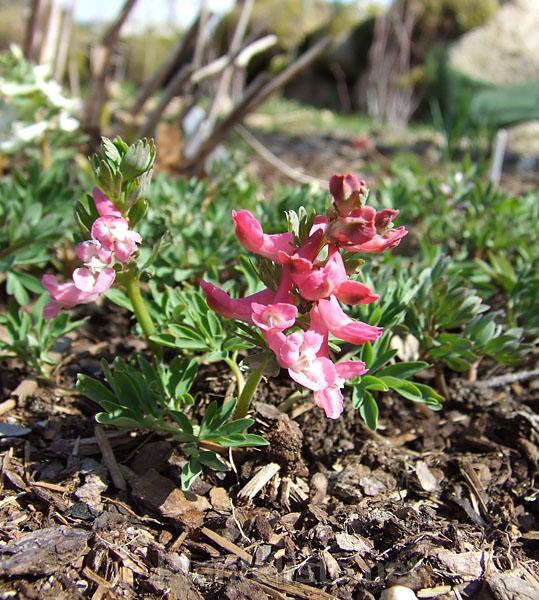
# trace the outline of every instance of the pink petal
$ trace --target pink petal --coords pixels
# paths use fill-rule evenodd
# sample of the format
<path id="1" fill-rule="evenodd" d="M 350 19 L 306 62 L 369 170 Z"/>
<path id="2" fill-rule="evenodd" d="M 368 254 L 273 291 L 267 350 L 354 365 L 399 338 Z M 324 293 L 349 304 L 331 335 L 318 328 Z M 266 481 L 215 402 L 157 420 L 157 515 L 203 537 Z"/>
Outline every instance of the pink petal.
<path id="1" fill-rule="evenodd" d="M 314 267 L 311 271 L 306 273 L 302 272 L 292 272 L 292 277 L 298 288 L 300 295 L 307 300 L 314 301 L 328 297 L 333 291 L 335 287 L 347 279 L 342 257 L 340 253 L 336 250 L 328 259 L 326 263 L 323 267 Z"/>
<path id="2" fill-rule="evenodd" d="M 112 252 L 106 248 L 97 240 L 87 240 L 76 245 L 76 253 L 79 259 L 85 263 L 89 262 L 93 259 L 96 258 L 105 263 L 109 263 L 112 257 Z"/>
<path id="3" fill-rule="evenodd" d="M 126 262 L 137 249 L 136 244 L 142 241 L 140 234 L 129 229 L 129 224 L 125 218 L 113 216 L 105 216 L 97 219 L 92 225 L 91 234 L 94 239 L 99 241 L 105 248 L 115 252 L 116 258 L 121 262 Z"/>
<path id="4" fill-rule="evenodd" d="M 282 368 L 289 368 L 298 361 L 300 348 L 304 339 L 303 332 L 295 332 L 287 336 L 281 332 L 275 331 L 262 332 L 268 344 L 268 345 L 275 355 L 277 361 Z"/>
<path id="5" fill-rule="evenodd" d="M 260 224 L 250 211 L 244 210 L 237 211 L 233 210 L 232 215 L 237 237 L 241 244 L 248 250 L 256 253 L 263 243 L 264 234 Z"/>
<path id="6" fill-rule="evenodd" d="M 362 361 L 344 361 L 335 364 L 336 371 L 338 376 L 342 379 L 351 379 L 360 376 L 364 374 L 369 370 L 365 368 L 365 363 Z"/>
<path id="7" fill-rule="evenodd" d="M 402 238 L 406 236 L 408 232 L 404 226 L 388 230 L 381 235 L 376 235 L 369 240 L 361 244 L 347 247 L 347 251 L 353 252 L 374 253 L 378 253 L 391 248 L 398 246 Z"/>
<path id="8" fill-rule="evenodd" d="M 114 245 L 115 239 L 112 233 L 113 221 L 116 217 L 104 216 L 96 219 L 92 225 L 91 232 L 92 238 L 99 241 L 104 247 L 110 250 L 114 250 Z"/>
<path id="9" fill-rule="evenodd" d="M 314 219 L 312 228 L 309 232 L 311 236 L 320 231 L 324 234 L 327 228 L 328 222 L 328 217 L 321 215 L 317 215 Z"/>
<path id="10" fill-rule="evenodd" d="M 376 212 L 375 223 L 376 228 L 379 232 L 381 230 L 385 230 L 389 225 L 398 215 L 400 211 L 393 209 L 381 209 L 383 210 Z"/>
<path id="11" fill-rule="evenodd" d="M 124 241 L 119 241 L 114 244 L 115 255 L 118 261 L 122 263 L 127 262 L 132 255 L 137 249 L 136 245 L 130 240 L 126 240 Z"/>
<path id="12" fill-rule="evenodd" d="M 361 208 L 353 210 L 348 217 L 336 219 L 328 228 L 327 235 L 329 239 L 341 245 L 360 244 L 368 241 L 377 233 L 375 223 L 376 210 L 371 207 L 365 206 Z"/>
<path id="13" fill-rule="evenodd" d="M 282 270 L 277 291 L 276 290 L 274 301 L 277 303 L 282 302 L 290 304 L 294 303 L 294 297 L 292 293 L 294 285 L 292 277 L 290 271 L 288 267 L 284 266 Z"/>
<path id="14" fill-rule="evenodd" d="M 77 289 L 86 292 L 94 292 L 95 282 L 95 278 L 91 271 L 87 268 L 78 268 L 74 270 L 72 277 L 75 285 Z"/>
<path id="15" fill-rule="evenodd" d="M 307 365 L 299 369 L 295 365 L 288 369 L 291 378 L 301 385 L 314 391 L 320 391 L 334 384 L 337 375 L 333 362 L 327 358 L 316 358 Z"/>
<path id="16" fill-rule="evenodd" d="M 314 397 L 316 405 L 323 409 L 327 417 L 332 419 L 336 419 L 340 417 L 343 411 L 343 397 L 339 387 L 332 386 L 321 391 L 315 392 Z"/>
<path id="17" fill-rule="evenodd" d="M 99 294 L 86 291 L 80 290 L 73 281 L 59 284 L 55 276 L 45 274 L 42 278 L 42 284 L 49 293 L 52 301 L 47 304 L 46 314 L 53 316 L 62 308 L 70 308 L 78 304 L 90 302 L 96 299 Z"/>
<path id="18" fill-rule="evenodd" d="M 137 232 L 133 230 L 129 230 L 126 237 L 131 241 L 138 244 L 142 242 L 142 236 Z"/>
<path id="19" fill-rule="evenodd" d="M 252 323 L 252 303 L 267 304 L 271 304 L 274 298 L 274 292 L 268 289 L 262 291 L 247 297 L 238 299 L 233 299 L 223 290 L 206 281 L 202 280 L 200 284 L 209 307 L 216 312 L 226 318 L 236 319 Z"/>
<path id="20" fill-rule="evenodd" d="M 253 302 L 251 305 L 252 311 L 252 321 L 261 329 L 267 331 L 275 330 L 276 331 L 281 331 L 294 325 L 298 310 L 296 306 L 286 303 L 279 303 L 268 305 L 264 305 Z"/>
<path id="21" fill-rule="evenodd" d="M 311 325 L 318 330 L 328 330 L 336 337 L 353 344 L 358 345 L 375 340 L 383 333 L 380 328 L 358 321 L 353 320 L 345 314 L 335 297 L 331 296 L 330 300 L 320 300 L 317 305 L 311 311 Z"/>
<path id="22" fill-rule="evenodd" d="M 347 279 L 337 286 L 333 292 L 337 299 L 344 303 L 349 305 L 366 304 L 370 303 L 378 299 L 380 296 L 372 292 L 368 286 L 356 281 Z"/>
<path id="23" fill-rule="evenodd" d="M 59 283 L 56 276 L 50 274 L 46 274 L 41 277 L 41 282 L 46 291 L 48 291 L 51 296 L 56 293 L 59 288 Z"/>
<path id="24" fill-rule="evenodd" d="M 60 304 L 53 300 L 51 300 L 44 306 L 43 311 L 43 315 L 44 319 L 48 320 L 54 318 L 61 311 L 62 307 Z"/>
<path id="25" fill-rule="evenodd" d="M 247 250 L 279 263 L 279 253 L 282 252 L 289 254 L 293 252 L 293 235 L 289 232 L 278 234 L 269 235 L 264 233 L 261 226 L 254 216 L 248 211 L 243 209 L 239 211 L 232 211 L 232 215 L 238 239 Z"/>
<path id="26" fill-rule="evenodd" d="M 94 187 L 92 191 L 92 195 L 96 208 L 98 212 L 101 217 L 106 216 L 112 216 L 121 217 L 121 213 L 99 188 Z"/>
<path id="27" fill-rule="evenodd" d="M 351 174 L 337 174 L 332 176 L 329 182 L 329 190 L 334 199 L 337 210 L 341 216 L 346 216 L 355 208 L 360 205 L 362 200 L 368 194 L 367 189 L 364 181 L 358 179 L 357 175 Z"/>
<path id="28" fill-rule="evenodd" d="M 315 354 L 319 351 L 324 341 L 324 336 L 318 332 L 312 329 L 309 329 L 303 332 L 303 347 L 308 348 Z"/>
<path id="29" fill-rule="evenodd" d="M 112 285 L 115 279 L 116 273 L 114 269 L 108 268 L 104 268 L 98 275 L 96 281 L 95 280 L 94 292 L 98 293 L 102 293 L 109 289 Z"/>

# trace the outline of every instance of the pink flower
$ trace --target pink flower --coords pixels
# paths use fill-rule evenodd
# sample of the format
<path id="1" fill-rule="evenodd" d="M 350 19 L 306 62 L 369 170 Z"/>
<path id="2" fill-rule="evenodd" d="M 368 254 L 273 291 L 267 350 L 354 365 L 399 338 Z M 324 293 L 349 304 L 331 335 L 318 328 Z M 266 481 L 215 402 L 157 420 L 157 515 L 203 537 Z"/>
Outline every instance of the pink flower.
<path id="1" fill-rule="evenodd" d="M 375 209 L 369 206 L 365 206 L 354 210 L 346 217 L 339 218 L 331 223 L 328 227 L 326 234 L 329 240 L 340 245 L 353 245 L 363 243 L 369 241 L 377 233 L 375 221 L 376 213 Z"/>
<path id="2" fill-rule="evenodd" d="M 265 338 L 281 366 L 288 369 L 289 375 L 298 383 L 314 391 L 320 391 L 332 385 L 337 376 L 334 364 L 328 358 L 318 356 L 324 340 L 324 336 L 312 330 L 294 332 L 287 336 L 279 332 L 266 333 Z"/>
<path id="3" fill-rule="evenodd" d="M 335 337 L 355 345 L 359 345 L 369 341 L 375 341 L 383 331 L 379 328 L 359 321 L 355 321 L 346 315 L 340 306 L 336 298 L 332 295 L 329 300 L 320 300 L 311 310 L 311 327 L 317 331 L 324 333 L 328 331 L 332 333 Z"/>
<path id="4" fill-rule="evenodd" d="M 121 213 L 115 206 L 99 188 L 94 187 L 92 191 L 92 195 L 96 208 L 98 212 L 101 217 L 110 216 L 121 217 Z"/>
<path id="5" fill-rule="evenodd" d="M 290 254 L 293 250 L 293 235 L 289 232 L 278 234 L 269 235 L 264 233 L 261 226 L 251 212 L 243 209 L 239 211 L 232 210 L 232 215 L 238 239 L 243 246 L 248 250 L 276 262 L 280 262 L 278 258 L 279 252 L 283 252 Z"/>
<path id="6" fill-rule="evenodd" d="M 301 296 L 307 300 L 314 301 L 334 295 L 340 300 L 347 304 L 366 304 L 377 300 L 379 296 L 373 293 L 365 284 L 348 279 L 342 257 L 338 250 L 334 246 L 330 251 L 331 253 L 324 266 L 318 267 L 308 260 L 297 256 L 288 257 L 288 265 L 295 283 Z"/>
<path id="7" fill-rule="evenodd" d="M 337 285 L 343 281 L 343 272 L 344 274 L 344 279 L 347 279 L 340 253 L 336 251 L 329 257 L 324 266 L 319 267 L 314 266 L 312 262 L 306 259 L 295 256 L 290 258 L 289 267 L 294 281 L 302 298 L 311 301 L 315 301 L 329 296 Z"/>
<path id="8" fill-rule="evenodd" d="M 263 331 L 282 331 L 294 325 L 298 311 L 296 306 L 286 303 L 280 303 L 265 305 L 251 302 L 252 318 L 252 322 L 256 325 Z"/>
<path id="9" fill-rule="evenodd" d="M 346 379 L 350 379 L 362 375 L 367 372 L 365 365 L 362 361 L 343 361 L 345 362 L 334 364 L 337 375 L 332 385 L 322 390 L 314 392 L 314 398 L 316 405 L 323 409 L 327 417 L 333 419 L 339 418 L 343 411 L 343 398 L 341 390 Z"/>
<path id="10" fill-rule="evenodd" d="M 341 391 L 345 380 L 362 375 L 367 371 L 363 362 L 359 361 L 346 361 L 335 364 L 323 354 L 327 354 L 327 343 L 326 336 L 311 329 L 306 331 L 295 332 L 287 336 L 280 332 L 268 332 L 265 336 L 279 363 L 283 368 L 287 368 L 290 376 L 293 380 L 314 392 L 315 403 L 324 410 L 327 416 L 334 419 L 338 418 L 342 412 L 343 399 Z"/>
<path id="11" fill-rule="evenodd" d="M 200 284 L 208 304 L 210 308 L 222 316 L 226 318 L 241 320 L 249 323 L 253 323 L 253 303 L 258 306 L 263 305 L 268 305 L 272 303 L 275 295 L 271 290 L 267 289 L 244 298 L 236 299 L 232 299 L 228 293 L 209 282 L 202 280 Z"/>
<path id="12" fill-rule="evenodd" d="M 127 220 L 121 217 L 113 216 L 103 216 L 95 220 L 91 229 L 92 238 L 99 241 L 104 247 L 114 252 L 118 261 L 122 262 L 126 262 L 137 249 L 137 244 L 142 241 L 140 234 L 129 229 L 129 225 Z"/>
<path id="13" fill-rule="evenodd" d="M 355 208 L 361 205 L 362 201 L 367 195 L 368 191 L 364 181 L 358 179 L 356 175 L 352 174 L 335 174 L 330 178 L 329 185 L 330 192 L 334 199 L 336 208 L 339 215 L 345 217 Z"/>
<path id="14" fill-rule="evenodd" d="M 42 280 L 43 287 L 49 292 L 51 300 L 44 308 L 43 314 L 46 319 L 53 318 L 62 308 L 70 308 L 78 304 L 92 302 L 102 293 L 111 287 L 115 279 L 116 271 L 108 266 L 112 259 L 112 251 L 106 248 L 97 240 L 90 240 L 77 244 L 76 249 L 77 255 L 86 266 L 73 270 L 72 281 L 60 285 L 54 275 L 43 275 Z"/>
<path id="15" fill-rule="evenodd" d="M 79 304 L 91 302 L 97 299 L 99 293 L 108 289 L 114 280 L 115 272 L 111 269 L 105 269 L 98 277 L 91 288 L 84 283 L 82 285 L 89 289 L 82 289 L 78 287 L 81 283 L 83 278 L 79 279 L 78 283 L 74 281 L 60 284 L 54 275 L 43 275 L 41 281 L 43 286 L 49 293 L 51 299 L 45 306 L 43 312 L 44 319 L 50 319 L 57 315 L 63 309 L 67 309 Z"/>
<path id="16" fill-rule="evenodd" d="M 367 242 L 346 248 L 349 252 L 378 253 L 384 251 L 387 249 L 398 246 L 402 238 L 407 235 L 408 232 L 404 226 L 387 230 L 381 234 L 377 234 Z"/>

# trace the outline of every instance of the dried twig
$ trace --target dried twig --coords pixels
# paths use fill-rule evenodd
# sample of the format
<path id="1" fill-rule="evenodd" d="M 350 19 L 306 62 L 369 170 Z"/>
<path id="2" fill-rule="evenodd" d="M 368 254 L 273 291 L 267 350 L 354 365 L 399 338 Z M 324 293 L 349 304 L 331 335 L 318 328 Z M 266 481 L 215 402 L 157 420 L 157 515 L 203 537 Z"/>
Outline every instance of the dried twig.
<path id="1" fill-rule="evenodd" d="M 223 100 L 228 94 L 231 81 L 234 69 L 231 65 L 232 61 L 230 60 L 219 81 L 216 93 L 208 111 L 207 118 L 205 124 L 208 130 L 212 129 L 221 112 Z M 244 0 L 239 17 L 232 39 L 227 56 L 230 58 L 239 52 L 246 32 L 248 23 L 252 10 L 254 4 L 254 0 Z"/>
<path id="2" fill-rule="evenodd" d="M 207 537 L 215 543 L 227 551 L 234 554 L 249 564 L 253 563 L 252 562 L 252 556 L 246 551 L 238 546 L 234 543 L 215 532 L 203 526 L 200 531 Z"/>
<path id="3" fill-rule="evenodd" d="M 208 156 L 218 144 L 222 142 L 232 128 L 242 121 L 245 116 L 261 104 L 276 91 L 284 86 L 300 72 L 313 62 L 331 43 L 330 38 L 324 37 L 278 75 L 272 79 L 261 77 L 257 78 L 246 91 L 242 99 L 216 127 L 206 140 L 199 147 L 197 153 L 182 165 L 182 169 L 186 171 L 193 171 L 200 167 Z"/>
<path id="4" fill-rule="evenodd" d="M 367 78 L 366 93 L 367 110 L 370 116 L 379 121 L 385 121 L 394 126 L 402 126 L 406 124 L 417 107 L 418 102 L 414 95 L 413 85 L 404 84 L 403 80 L 408 74 L 410 66 L 413 31 L 419 15 L 419 10 L 417 5 L 414 1 L 406 2 L 398 0 L 385 12 L 376 19 L 373 41 L 369 53 L 369 70 Z"/>
<path id="5" fill-rule="evenodd" d="M 534 378 L 539 376 L 539 369 L 535 369 L 531 370 L 527 370 L 514 373 L 510 373 L 492 378 L 474 382 L 472 386 L 482 388 L 489 388 L 502 387 L 509 384 Z"/>
<path id="6" fill-rule="evenodd" d="M 46 24 L 43 32 L 39 57 L 39 63 L 44 64 L 53 65 L 56 55 L 62 15 L 61 10 L 61 6 L 59 0 L 51 0 L 48 11 Z"/>
<path id="7" fill-rule="evenodd" d="M 104 462 L 110 474 L 114 484 L 119 490 L 125 491 L 127 487 L 124 476 L 117 462 L 110 444 L 101 425 L 97 424 L 95 426 L 95 436 L 103 457 Z"/>
<path id="8" fill-rule="evenodd" d="M 472 492 L 475 496 L 484 515 L 491 522 L 491 516 L 487 504 L 489 499 L 484 490 L 484 489 L 475 472 L 469 463 L 462 461 L 459 466 L 461 473 Z"/>
<path id="9" fill-rule="evenodd" d="M 34 58 L 35 43 L 37 31 L 39 26 L 39 19 L 41 4 L 41 0 L 33 0 L 25 34 L 24 47 L 24 56 L 28 61 L 32 61 Z"/>
<path id="10" fill-rule="evenodd" d="M 215 76 L 222 72 L 229 64 L 234 62 L 236 58 L 239 60 L 245 60 L 244 56 L 252 50 L 252 46 L 257 44 L 260 49 L 260 40 L 250 44 L 239 50 L 233 55 L 228 54 L 213 61 L 199 69 L 195 70 L 194 65 L 187 65 L 182 68 L 169 83 L 158 104 L 138 131 L 138 137 L 147 137 L 153 133 L 162 115 L 173 98 L 179 94 L 184 86 L 191 88 L 192 86 L 200 84 L 204 80 Z M 275 36 L 267 36 L 266 43 L 275 43 Z"/>
<path id="11" fill-rule="evenodd" d="M 276 463 L 268 463 L 261 468 L 245 485 L 238 493 L 238 498 L 247 498 L 252 500 L 262 489 L 280 470 L 280 466 Z"/>
<path id="12" fill-rule="evenodd" d="M 133 117 L 138 114 L 152 94 L 163 85 L 170 73 L 187 59 L 188 54 L 192 51 L 194 46 L 200 21 L 200 16 L 190 28 L 182 37 L 180 41 L 174 47 L 167 56 L 161 65 L 143 84 L 140 88 L 137 94 L 129 112 Z"/>
<path id="13" fill-rule="evenodd" d="M 62 21 L 59 36 L 57 54 L 56 54 L 53 77 L 57 82 L 62 82 L 64 76 L 71 42 L 71 36 L 75 6 L 75 0 L 72 0 L 70 5 L 66 10 L 62 11 Z"/>
<path id="14" fill-rule="evenodd" d="M 125 0 L 123 7 L 115 20 L 110 26 L 102 37 L 101 41 L 94 49 L 92 64 L 92 84 L 89 96 L 86 104 L 83 122 L 85 129 L 97 139 L 99 136 L 99 126 L 101 110 L 107 98 L 107 84 L 112 56 L 118 40 L 121 29 L 125 23 L 137 0 Z"/>
<path id="15" fill-rule="evenodd" d="M 235 130 L 244 140 L 258 155 L 284 175 L 294 181 L 301 183 L 314 185 L 319 189 L 327 185 L 326 181 L 306 174 L 290 166 L 274 154 L 260 142 L 243 126 L 237 125 Z"/>
<path id="16" fill-rule="evenodd" d="M 14 408 L 16 407 L 16 401 L 12 399 L 8 399 L 0 403 L 0 416 L 9 412 Z"/>

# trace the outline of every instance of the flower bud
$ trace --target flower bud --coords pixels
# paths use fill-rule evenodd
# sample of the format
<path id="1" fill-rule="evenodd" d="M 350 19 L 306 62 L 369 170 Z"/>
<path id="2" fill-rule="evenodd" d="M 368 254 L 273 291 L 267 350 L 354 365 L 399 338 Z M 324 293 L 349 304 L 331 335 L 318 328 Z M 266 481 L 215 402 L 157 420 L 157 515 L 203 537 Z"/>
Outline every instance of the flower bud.
<path id="1" fill-rule="evenodd" d="M 337 211 L 340 216 L 347 216 L 353 209 L 361 207 L 364 200 L 369 192 L 364 181 L 358 179 L 356 175 L 350 174 L 343 175 L 337 174 L 332 176 L 329 182 L 329 190 L 334 199 L 335 206 Z"/>

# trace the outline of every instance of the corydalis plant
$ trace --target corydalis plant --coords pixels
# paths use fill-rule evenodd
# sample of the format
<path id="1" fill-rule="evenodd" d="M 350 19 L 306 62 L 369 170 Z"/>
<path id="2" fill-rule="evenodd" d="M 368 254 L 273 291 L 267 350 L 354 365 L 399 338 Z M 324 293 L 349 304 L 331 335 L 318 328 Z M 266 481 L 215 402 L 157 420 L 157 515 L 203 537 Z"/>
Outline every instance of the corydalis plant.
<path id="1" fill-rule="evenodd" d="M 404 227 L 392 228 L 392 221 L 400 211 L 391 209 L 376 210 L 364 204 L 368 193 L 364 182 L 353 175 L 333 175 L 328 186 L 334 202 L 325 215 L 290 217 L 292 231 L 276 234 L 266 234 L 254 216 L 247 210 L 233 211 L 232 215 L 238 240 L 248 250 L 264 258 L 259 274 L 268 288 L 245 298 L 232 299 L 226 292 L 206 281 L 200 282 L 209 306 L 224 317 L 246 322 L 257 327 L 279 366 L 288 370 L 290 377 L 314 393 L 314 400 L 329 418 L 337 418 L 343 413 L 343 396 L 341 390 L 346 380 L 356 378 L 368 372 L 363 361 L 356 360 L 334 361 L 330 358 L 329 335 L 354 345 L 376 340 L 383 333 L 380 328 L 350 318 L 342 309 L 341 303 L 352 305 L 371 303 L 379 298 L 367 286 L 349 277 L 359 264 L 352 254 L 380 252 L 397 245 L 407 232 Z M 239 398 L 235 416 L 240 418 L 246 415 L 253 394 L 267 364 L 265 360 L 261 366 L 254 370 Z"/>
<path id="2" fill-rule="evenodd" d="M 61 311 L 83 303 L 93 302 L 116 282 L 127 292 L 135 314 L 144 333 L 148 339 L 154 332 L 154 326 L 140 291 L 139 280 L 140 273 L 134 259 L 142 237 L 131 228 L 143 217 L 147 207 L 145 197 L 155 158 L 155 148 L 152 140 L 141 140 L 130 146 L 117 137 L 113 142 L 105 138 L 101 142 L 100 152 L 91 159 L 97 186 L 92 190 L 92 195 L 77 205 L 76 211 L 79 224 L 86 239 L 76 246 L 76 253 L 82 265 L 73 271 L 71 281 L 60 283 L 54 275 L 48 274 L 42 276 L 42 284 L 51 298 L 44 308 L 44 318 L 51 319 Z"/>

